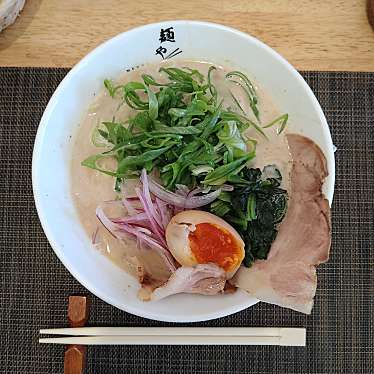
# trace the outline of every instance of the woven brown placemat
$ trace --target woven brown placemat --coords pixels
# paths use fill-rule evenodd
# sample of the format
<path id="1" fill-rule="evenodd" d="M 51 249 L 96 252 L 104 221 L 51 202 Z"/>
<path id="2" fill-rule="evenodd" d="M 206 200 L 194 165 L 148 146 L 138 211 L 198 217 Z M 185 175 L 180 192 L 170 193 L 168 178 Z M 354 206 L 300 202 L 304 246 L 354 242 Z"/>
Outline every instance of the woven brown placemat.
<path id="1" fill-rule="evenodd" d="M 330 261 L 318 269 L 319 283 L 315 305 L 311 317 L 271 305 L 259 304 L 247 310 L 228 317 L 195 325 L 210 326 L 305 326 L 307 330 L 307 347 L 173 346 L 89 347 L 86 373 L 319 373 L 361 373 L 370 374 L 374 372 L 374 310 L 373 306 L 374 286 L 373 272 L 374 254 L 374 73 L 336 73 L 304 72 L 304 76 L 319 99 L 329 122 L 334 142 L 338 149 L 336 153 L 336 183 L 333 210 L 333 243 Z M 0 213 L 1 235 L 0 261 L 1 271 L 0 314 L 1 336 L 0 373 L 63 373 L 63 346 L 38 345 L 38 329 L 45 327 L 66 326 L 67 295 L 87 292 L 68 272 L 53 253 L 40 226 L 33 202 L 31 182 L 31 159 L 34 140 L 39 121 L 50 96 L 68 70 L 39 68 L 0 68 Z M 168 324 L 143 319 L 121 311 L 92 296 L 90 325 L 137 326 L 160 326 Z"/>

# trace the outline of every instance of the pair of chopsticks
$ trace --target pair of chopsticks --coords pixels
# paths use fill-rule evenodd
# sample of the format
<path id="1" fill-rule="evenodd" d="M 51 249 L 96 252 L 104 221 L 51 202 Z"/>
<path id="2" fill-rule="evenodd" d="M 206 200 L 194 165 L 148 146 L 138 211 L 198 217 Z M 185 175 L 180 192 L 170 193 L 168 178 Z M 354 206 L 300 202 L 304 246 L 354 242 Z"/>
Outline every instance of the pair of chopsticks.
<path id="1" fill-rule="evenodd" d="M 78 327 L 74 328 L 41 329 L 39 334 L 44 334 L 65 335 L 63 337 L 40 338 L 38 343 L 68 344 L 91 345 L 268 345 L 291 346 L 305 346 L 306 342 L 306 332 L 305 328 L 249 327 L 240 328 L 182 327 L 148 327 L 144 328 L 140 327 Z"/>

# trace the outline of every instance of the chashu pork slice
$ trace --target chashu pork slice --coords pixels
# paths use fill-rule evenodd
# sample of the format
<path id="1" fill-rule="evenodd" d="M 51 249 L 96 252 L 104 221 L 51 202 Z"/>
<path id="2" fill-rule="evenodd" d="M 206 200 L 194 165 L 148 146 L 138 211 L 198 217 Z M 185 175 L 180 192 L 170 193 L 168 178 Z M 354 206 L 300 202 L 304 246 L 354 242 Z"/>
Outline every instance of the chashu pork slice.
<path id="1" fill-rule="evenodd" d="M 328 174 L 325 157 L 320 149 L 314 142 L 307 138 L 296 134 L 288 134 L 287 137 L 293 161 L 291 176 L 291 192 L 287 214 L 279 228 L 279 232 L 270 250 L 267 260 L 258 260 L 249 268 L 241 267 L 232 281 L 236 286 L 247 291 L 260 300 L 310 314 L 312 307 L 317 285 L 316 266 L 328 260 L 331 241 L 330 207 L 328 202 L 322 193 L 322 184 Z"/>

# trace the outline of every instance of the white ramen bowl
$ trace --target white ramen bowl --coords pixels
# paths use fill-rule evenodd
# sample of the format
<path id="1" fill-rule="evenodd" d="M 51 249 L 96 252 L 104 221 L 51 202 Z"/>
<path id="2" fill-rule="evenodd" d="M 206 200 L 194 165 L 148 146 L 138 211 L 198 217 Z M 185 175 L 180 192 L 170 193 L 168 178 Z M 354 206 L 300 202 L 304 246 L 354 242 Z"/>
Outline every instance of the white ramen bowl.
<path id="1" fill-rule="evenodd" d="M 96 93 L 102 89 L 104 78 L 115 78 L 126 70 L 147 63 L 160 61 L 162 57 L 156 51 L 161 51 L 165 58 L 169 53 L 180 54 L 171 58 L 203 60 L 240 69 L 246 72 L 268 93 L 281 112 L 288 112 L 290 116 L 289 127 L 290 131 L 301 133 L 313 139 L 323 150 L 327 159 L 329 174 L 324 186 L 326 195 L 331 202 L 333 194 L 335 169 L 332 140 L 325 117 L 318 102 L 308 85 L 294 68 L 272 49 L 251 36 L 231 28 L 216 24 L 191 21 L 170 21 L 161 23 L 146 25 L 121 34 L 99 46 L 79 62 L 62 81 L 50 100 L 39 125 L 34 148 L 32 168 L 33 189 L 38 214 L 47 238 L 58 257 L 74 277 L 91 292 L 108 303 L 125 311 L 139 316 L 162 321 L 179 322 L 192 322 L 212 319 L 229 315 L 254 305 L 258 301 L 243 291 L 226 295 L 210 296 L 179 294 L 157 302 L 143 302 L 137 299 L 138 282 L 121 270 L 94 248 L 78 217 L 70 192 L 71 137 L 74 133 L 78 124 L 84 117 Z M 160 30 L 173 27 L 175 41 L 160 41 Z M 166 38 L 174 35 L 164 33 Z"/>

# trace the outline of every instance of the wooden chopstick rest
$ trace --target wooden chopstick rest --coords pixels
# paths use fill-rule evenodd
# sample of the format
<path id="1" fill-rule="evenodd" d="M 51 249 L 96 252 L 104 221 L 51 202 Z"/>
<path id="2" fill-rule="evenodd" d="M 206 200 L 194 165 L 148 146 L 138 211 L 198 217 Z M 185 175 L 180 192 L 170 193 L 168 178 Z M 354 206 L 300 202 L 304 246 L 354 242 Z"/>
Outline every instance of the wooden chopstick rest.
<path id="1" fill-rule="evenodd" d="M 89 311 L 89 299 L 85 296 L 69 296 L 68 309 L 68 321 L 70 327 L 84 327 L 88 319 Z M 81 374 L 83 373 L 86 361 L 86 352 L 87 348 L 83 345 L 68 345 L 65 351 L 64 360 L 64 374 Z"/>
<path id="2" fill-rule="evenodd" d="M 70 327 L 84 327 L 88 319 L 89 309 L 89 299 L 85 296 L 70 296 L 68 304 L 68 320 Z"/>

